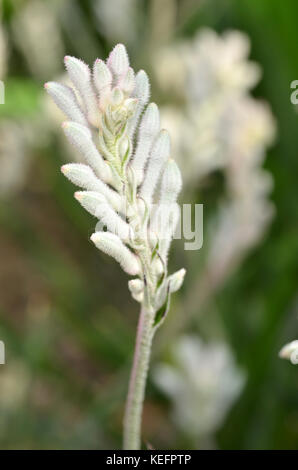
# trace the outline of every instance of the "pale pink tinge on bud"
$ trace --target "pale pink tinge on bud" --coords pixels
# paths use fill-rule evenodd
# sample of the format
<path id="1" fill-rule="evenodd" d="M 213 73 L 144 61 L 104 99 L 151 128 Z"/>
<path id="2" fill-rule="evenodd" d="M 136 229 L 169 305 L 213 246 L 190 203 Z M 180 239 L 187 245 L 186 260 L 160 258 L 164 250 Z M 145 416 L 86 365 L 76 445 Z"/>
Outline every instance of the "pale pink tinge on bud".
<path id="1" fill-rule="evenodd" d="M 96 59 L 93 66 L 93 79 L 99 100 L 100 106 L 104 106 L 105 102 L 108 98 L 111 91 L 111 87 L 113 78 L 112 74 L 105 62 L 100 59 Z"/>
<path id="2" fill-rule="evenodd" d="M 74 93 L 71 88 L 56 82 L 47 82 L 44 86 L 46 90 L 52 98 L 56 104 L 67 117 L 73 121 L 82 125 L 88 125 L 85 115 L 82 111 Z"/>
<path id="3" fill-rule="evenodd" d="M 111 233 L 105 232 L 96 232 L 91 236 L 91 240 L 95 245 L 98 248 L 108 255 L 113 257 L 120 265 L 125 272 L 130 275 L 140 275 L 140 265 L 138 259 L 123 243 L 118 236 Z"/>
<path id="4" fill-rule="evenodd" d="M 145 105 L 148 103 L 150 96 L 150 84 L 148 76 L 144 70 L 140 70 L 137 74 L 135 78 L 135 87 L 133 92 L 133 96 L 138 99 L 138 105 L 135 114 L 131 120 L 129 125 L 130 129 L 130 135 L 133 136 L 137 126 L 140 117 Z"/>
<path id="5" fill-rule="evenodd" d="M 72 163 L 61 166 L 62 173 L 74 184 L 88 191 L 95 191 L 99 193 L 104 196 L 111 205 L 116 211 L 120 211 L 122 207 L 122 201 L 120 195 L 103 182 L 97 177 L 89 166 L 79 163 Z"/>
<path id="6" fill-rule="evenodd" d="M 85 107 L 85 111 L 89 121 L 93 126 L 98 127 L 99 123 L 99 116 L 97 99 L 91 82 L 91 73 L 89 67 L 82 60 L 69 56 L 65 56 L 65 65 L 68 72 L 70 78 L 75 87 L 78 91 L 82 99 L 83 104 Z"/>
<path id="7" fill-rule="evenodd" d="M 129 65 L 129 60 L 127 52 L 125 46 L 122 44 L 117 44 L 111 52 L 108 58 L 107 63 L 107 64 L 110 69 L 116 76 L 120 76 L 127 72 Z"/>

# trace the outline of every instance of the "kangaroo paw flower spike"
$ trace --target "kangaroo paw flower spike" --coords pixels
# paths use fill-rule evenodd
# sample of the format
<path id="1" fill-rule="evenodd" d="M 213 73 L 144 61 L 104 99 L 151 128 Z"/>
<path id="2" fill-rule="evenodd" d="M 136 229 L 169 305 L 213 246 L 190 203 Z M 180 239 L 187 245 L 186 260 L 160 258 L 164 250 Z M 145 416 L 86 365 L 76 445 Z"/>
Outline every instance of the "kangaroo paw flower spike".
<path id="1" fill-rule="evenodd" d="M 100 59 L 95 60 L 92 70 L 83 61 L 69 56 L 65 57 L 65 65 L 73 88 L 49 81 L 44 87 L 69 120 L 62 124 L 67 140 L 81 152 L 84 162 L 64 165 L 61 170 L 67 178 L 82 190 L 75 193 L 75 197 L 86 210 L 98 219 L 103 230 L 93 232 L 91 239 L 96 247 L 114 258 L 125 272 L 134 278 L 129 281 L 128 286 L 133 298 L 141 304 L 141 308 L 132 373 L 130 382 L 124 422 L 124 449 L 139 449 L 142 411 L 152 341 L 155 331 L 163 323 L 169 307 L 169 297 L 181 287 L 185 273 L 184 268 L 169 277 L 167 271 L 167 261 L 170 244 L 175 232 L 180 213 L 177 198 L 182 186 L 179 168 L 171 158 L 170 139 L 168 132 L 160 127 L 159 109 L 155 103 L 148 104 L 150 93 L 150 86 L 147 74 L 142 70 L 136 73 L 130 66 L 127 51 L 121 43 L 113 48 L 106 62 Z"/>

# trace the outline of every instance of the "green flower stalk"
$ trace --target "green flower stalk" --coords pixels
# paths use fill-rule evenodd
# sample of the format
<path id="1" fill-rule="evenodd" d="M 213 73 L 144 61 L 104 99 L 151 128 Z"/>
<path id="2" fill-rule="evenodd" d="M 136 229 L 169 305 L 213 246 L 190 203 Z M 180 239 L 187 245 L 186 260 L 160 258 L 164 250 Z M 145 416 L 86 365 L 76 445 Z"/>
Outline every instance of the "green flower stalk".
<path id="1" fill-rule="evenodd" d="M 181 213 L 176 201 L 182 185 L 179 168 L 170 157 L 170 140 L 168 132 L 160 127 L 159 110 L 155 103 L 149 103 L 150 87 L 147 75 L 142 69 L 136 75 L 131 67 L 125 47 L 119 43 L 111 52 L 106 62 L 99 59 L 95 61 L 92 73 L 84 61 L 71 57 L 65 57 L 66 68 L 74 89 L 55 82 L 47 82 L 44 87 L 69 120 L 62 126 L 68 140 L 79 149 L 85 160 L 84 164 L 65 164 L 61 170 L 67 178 L 83 190 L 75 193 L 75 197 L 86 210 L 98 219 L 99 223 L 91 238 L 95 246 L 115 259 L 126 273 L 135 277 L 127 283 L 132 296 L 141 306 L 134 356 L 124 421 L 124 449 L 139 449 L 141 445 L 141 423 L 143 404 L 152 343 L 155 332 L 163 322 L 168 311 L 171 294 L 181 287 L 185 273 L 184 268 L 169 276 L 167 270 L 168 251 Z"/>

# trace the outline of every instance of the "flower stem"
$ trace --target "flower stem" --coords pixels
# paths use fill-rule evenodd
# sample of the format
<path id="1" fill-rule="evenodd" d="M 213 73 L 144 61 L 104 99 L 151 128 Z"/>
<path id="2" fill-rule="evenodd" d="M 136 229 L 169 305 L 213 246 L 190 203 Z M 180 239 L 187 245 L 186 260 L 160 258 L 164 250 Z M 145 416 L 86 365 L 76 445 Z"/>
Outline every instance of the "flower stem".
<path id="1" fill-rule="evenodd" d="M 152 341 L 154 333 L 153 325 L 154 317 L 154 312 L 143 303 L 141 309 L 138 326 L 133 363 L 131 373 L 124 420 L 124 435 L 123 448 L 126 450 L 139 450 L 141 443 L 141 426 L 143 406 L 144 397 L 150 358 Z"/>

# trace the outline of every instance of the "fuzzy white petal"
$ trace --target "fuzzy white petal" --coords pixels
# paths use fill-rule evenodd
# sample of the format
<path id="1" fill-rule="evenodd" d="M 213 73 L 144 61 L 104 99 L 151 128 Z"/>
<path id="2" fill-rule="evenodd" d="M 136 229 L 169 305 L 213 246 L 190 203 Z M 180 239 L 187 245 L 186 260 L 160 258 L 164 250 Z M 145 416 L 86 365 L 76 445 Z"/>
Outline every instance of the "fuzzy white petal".
<path id="1" fill-rule="evenodd" d="M 56 104 L 67 117 L 73 121 L 82 125 L 88 126 L 88 124 L 83 112 L 80 108 L 79 104 L 73 91 L 71 88 L 56 82 L 48 82 L 44 85 L 46 90 L 50 95 Z"/>
<path id="2" fill-rule="evenodd" d="M 134 294 L 138 294 L 142 292 L 143 292 L 144 288 L 144 282 L 140 279 L 133 279 L 128 282 L 128 284 L 129 290 Z"/>
<path id="3" fill-rule="evenodd" d="M 93 215 L 98 218 L 103 225 L 112 233 L 117 235 L 126 242 L 129 242 L 133 237 L 132 233 L 132 229 L 114 210 L 109 204 L 106 198 L 100 194 L 96 192 L 92 191 L 80 191 L 75 193 L 75 197 L 86 210 Z"/>
<path id="4" fill-rule="evenodd" d="M 297 364 L 298 362 L 298 340 L 295 340 L 287 344 L 283 347 L 279 353 L 279 355 L 281 358 L 290 360 L 293 364 Z"/>
<path id="5" fill-rule="evenodd" d="M 93 71 L 93 78 L 96 88 L 100 95 L 103 89 L 110 88 L 110 87 L 112 83 L 112 74 L 105 62 L 99 59 L 95 59 L 97 60 L 94 62 Z"/>
<path id="6" fill-rule="evenodd" d="M 151 203 L 152 199 L 157 183 L 159 179 L 164 165 L 170 154 L 170 140 L 168 132 L 165 130 L 161 130 L 156 140 L 150 153 L 148 165 L 143 183 L 141 187 L 140 194 L 148 203 Z"/>
<path id="7" fill-rule="evenodd" d="M 127 52 L 125 46 L 122 44 L 117 44 L 111 52 L 107 61 L 107 64 L 111 71 L 117 76 L 122 75 L 127 72 L 129 65 L 129 60 Z"/>
<path id="8" fill-rule="evenodd" d="M 99 176 L 105 182 L 111 182 L 111 170 L 98 151 L 92 139 L 91 131 L 86 127 L 81 125 L 74 122 L 65 122 L 62 126 L 66 136 L 69 140 L 82 154 L 86 160 L 88 164 L 92 167 L 98 177 Z"/>
<path id="9" fill-rule="evenodd" d="M 80 94 L 82 99 L 89 122 L 94 126 L 99 126 L 99 112 L 97 99 L 91 82 L 91 73 L 89 68 L 87 64 L 80 60 L 74 57 L 66 56 L 65 59 L 65 65 L 71 80 L 74 85 Z"/>

